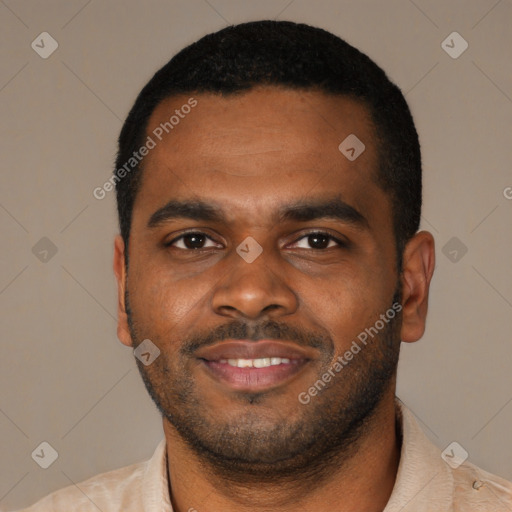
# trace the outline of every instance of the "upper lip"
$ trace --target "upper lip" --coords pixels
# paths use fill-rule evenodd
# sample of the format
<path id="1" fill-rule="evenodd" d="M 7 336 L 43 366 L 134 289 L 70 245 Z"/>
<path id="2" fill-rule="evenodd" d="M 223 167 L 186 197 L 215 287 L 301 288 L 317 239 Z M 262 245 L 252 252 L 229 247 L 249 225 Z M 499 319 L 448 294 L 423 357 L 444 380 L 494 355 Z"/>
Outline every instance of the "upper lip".
<path id="1" fill-rule="evenodd" d="M 313 355 L 313 349 L 299 346 L 292 342 L 284 341 L 262 340 L 258 341 L 238 340 L 227 340 L 214 345 L 199 349 L 196 354 L 196 357 L 210 361 L 218 361 L 224 359 L 249 359 L 270 358 L 275 357 L 293 359 L 311 359 Z"/>

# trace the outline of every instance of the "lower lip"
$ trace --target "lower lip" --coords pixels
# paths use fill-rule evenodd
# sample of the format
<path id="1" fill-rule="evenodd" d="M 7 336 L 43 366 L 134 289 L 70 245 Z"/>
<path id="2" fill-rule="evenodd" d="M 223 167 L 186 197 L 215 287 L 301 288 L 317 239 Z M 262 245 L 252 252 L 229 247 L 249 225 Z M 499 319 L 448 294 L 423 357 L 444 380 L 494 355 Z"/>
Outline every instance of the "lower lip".
<path id="1" fill-rule="evenodd" d="M 227 363 L 222 363 L 214 361 L 202 361 L 213 377 L 234 389 L 242 391 L 260 391 L 281 385 L 288 381 L 304 369 L 309 360 L 297 360 L 294 362 L 261 368 L 241 368 L 232 366 Z"/>

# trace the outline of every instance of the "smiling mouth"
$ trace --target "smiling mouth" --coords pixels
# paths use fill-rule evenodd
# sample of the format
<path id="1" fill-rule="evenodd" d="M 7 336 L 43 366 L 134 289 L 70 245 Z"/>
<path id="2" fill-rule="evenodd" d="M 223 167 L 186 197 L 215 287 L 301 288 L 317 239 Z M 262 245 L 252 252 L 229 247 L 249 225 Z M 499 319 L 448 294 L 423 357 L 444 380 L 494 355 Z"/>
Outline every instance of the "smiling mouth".
<path id="1" fill-rule="evenodd" d="M 286 358 L 269 358 L 272 359 L 280 359 L 281 363 L 265 366 L 256 366 L 269 359 L 268 358 L 250 360 L 246 359 L 232 360 L 204 361 L 204 365 L 208 369 L 208 373 L 216 380 L 226 385 L 233 390 L 251 392 L 262 391 L 286 384 L 306 366 L 308 360 L 300 359 L 290 360 Z"/>
<path id="2" fill-rule="evenodd" d="M 286 384 L 306 367 L 316 354 L 316 350 L 310 348 L 300 347 L 294 343 L 280 341 L 264 340 L 256 342 L 252 341 L 239 341 L 231 340 L 199 350 L 196 355 L 211 378 L 233 390 L 251 392 L 266 390 Z"/>
<path id="3" fill-rule="evenodd" d="M 231 366 L 241 368 L 263 368 L 272 366 L 276 366 L 282 364 L 289 364 L 292 360 L 287 358 L 273 357 L 269 358 L 247 359 L 222 359 L 217 362 L 224 364 L 226 363 Z"/>

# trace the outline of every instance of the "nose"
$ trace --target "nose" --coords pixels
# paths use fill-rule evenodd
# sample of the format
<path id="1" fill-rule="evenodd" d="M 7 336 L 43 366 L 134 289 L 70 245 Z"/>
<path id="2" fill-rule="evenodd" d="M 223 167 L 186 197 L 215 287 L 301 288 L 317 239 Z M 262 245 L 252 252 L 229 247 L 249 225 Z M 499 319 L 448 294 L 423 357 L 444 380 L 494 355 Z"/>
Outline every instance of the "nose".
<path id="1" fill-rule="evenodd" d="M 234 318 L 258 319 L 265 316 L 269 319 L 275 319 L 285 315 L 293 314 L 297 310 L 298 302 L 296 294 L 289 285 L 286 278 L 286 273 L 279 265 L 278 258 L 272 256 L 269 251 L 264 251 L 250 264 L 233 251 L 222 278 L 217 282 L 212 299 L 212 307 L 217 314 Z"/>

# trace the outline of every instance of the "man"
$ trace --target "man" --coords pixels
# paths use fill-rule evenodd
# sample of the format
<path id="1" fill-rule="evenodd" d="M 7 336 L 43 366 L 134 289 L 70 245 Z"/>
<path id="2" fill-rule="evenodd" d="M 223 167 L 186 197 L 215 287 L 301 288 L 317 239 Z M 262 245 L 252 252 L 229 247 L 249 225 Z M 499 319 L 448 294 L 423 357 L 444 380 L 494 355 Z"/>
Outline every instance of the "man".
<path id="1" fill-rule="evenodd" d="M 443 461 L 440 451 L 425 438 L 409 410 L 394 397 L 400 342 L 416 342 L 424 333 L 430 280 L 434 270 L 434 242 L 430 232 L 418 232 L 421 206 L 421 163 L 418 139 L 407 104 L 399 90 L 370 59 L 340 39 L 320 29 L 294 23 L 263 21 L 228 27 L 184 49 L 162 68 L 142 90 L 122 129 L 115 174 L 121 235 L 115 239 L 114 268 L 118 283 L 119 309 L 118 336 L 122 343 L 134 348 L 140 373 L 163 418 L 165 437 L 150 461 L 107 473 L 48 496 L 27 511 L 274 511 L 341 512 L 512 511 L 512 485 L 464 461 Z"/>

